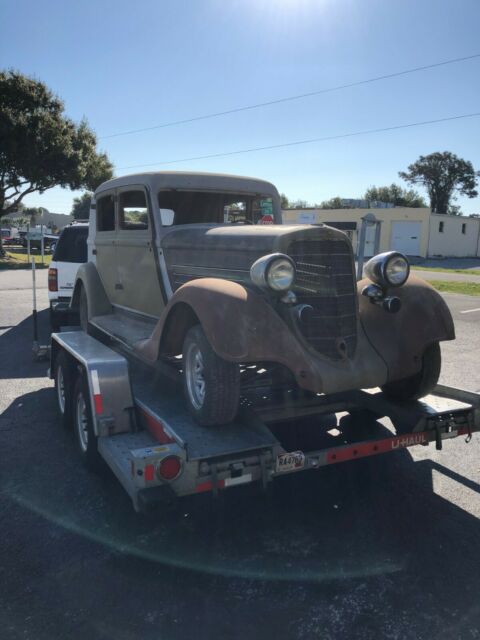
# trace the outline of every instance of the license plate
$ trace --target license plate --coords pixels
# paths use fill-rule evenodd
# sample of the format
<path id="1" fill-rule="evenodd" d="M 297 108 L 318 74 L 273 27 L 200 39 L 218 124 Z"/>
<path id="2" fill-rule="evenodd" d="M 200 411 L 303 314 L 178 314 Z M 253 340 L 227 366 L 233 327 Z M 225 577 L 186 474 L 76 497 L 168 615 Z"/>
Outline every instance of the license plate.
<path id="1" fill-rule="evenodd" d="M 278 473 L 290 471 L 300 469 L 304 467 L 305 461 L 305 456 L 300 450 L 295 452 L 281 454 L 277 456 L 276 465 L 276 472 Z"/>

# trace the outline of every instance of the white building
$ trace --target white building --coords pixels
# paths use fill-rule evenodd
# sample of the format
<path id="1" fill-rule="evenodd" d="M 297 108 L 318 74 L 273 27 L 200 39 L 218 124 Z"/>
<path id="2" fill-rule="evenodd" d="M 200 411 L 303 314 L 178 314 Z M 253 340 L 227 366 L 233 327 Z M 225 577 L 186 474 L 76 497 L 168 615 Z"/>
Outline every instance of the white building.
<path id="1" fill-rule="evenodd" d="M 372 213 L 381 222 L 380 251 L 397 250 L 410 256 L 429 257 L 480 257 L 480 217 L 470 217 L 432 214 L 429 208 L 391 207 L 393 208 L 356 208 L 325 210 L 313 208 L 301 209 L 283 209 L 283 223 L 317 224 L 321 222 L 338 228 L 346 232 L 349 236 L 356 252 L 359 233 L 363 217 L 368 213 Z M 373 255 L 375 227 L 367 227 L 365 256 Z"/>

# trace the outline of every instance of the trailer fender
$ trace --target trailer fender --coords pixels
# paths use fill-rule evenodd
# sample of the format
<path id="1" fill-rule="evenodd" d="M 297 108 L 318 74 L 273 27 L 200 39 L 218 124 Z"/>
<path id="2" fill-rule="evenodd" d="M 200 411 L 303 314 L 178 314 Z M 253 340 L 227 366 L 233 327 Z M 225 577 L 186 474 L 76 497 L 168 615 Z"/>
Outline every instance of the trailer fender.
<path id="1" fill-rule="evenodd" d="M 179 288 L 169 302 L 152 335 L 148 340 L 140 341 L 135 347 L 141 357 L 153 362 L 160 356 L 171 356 L 181 353 L 185 333 L 193 325 L 200 322 L 213 349 L 221 357 L 232 362 L 267 361 L 276 361 L 291 366 L 292 362 L 304 363 L 303 350 L 283 320 L 262 296 L 237 283 L 215 278 L 205 278 L 191 281 Z"/>
<path id="2" fill-rule="evenodd" d="M 112 306 L 109 301 L 97 270 L 95 263 L 88 262 L 81 265 L 78 269 L 71 301 L 70 305 L 73 310 L 79 311 L 80 292 L 83 287 L 87 296 L 88 314 L 88 320 L 95 316 L 108 314 L 113 312 Z"/>
<path id="3" fill-rule="evenodd" d="M 411 274 L 404 286 L 389 290 L 388 294 L 397 296 L 401 301 L 401 309 L 396 313 L 388 313 L 381 306 L 374 304 L 366 297 L 361 295 L 362 288 L 371 283 L 367 278 L 357 283 L 360 319 L 369 341 L 386 362 L 388 369 L 388 380 L 399 380 L 410 376 L 420 371 L 423 354 L 427 346 L 435 342 L 455 339 L 455 332 L 453 320 L 447 305 L 442 297 L 429 283 Z"/>

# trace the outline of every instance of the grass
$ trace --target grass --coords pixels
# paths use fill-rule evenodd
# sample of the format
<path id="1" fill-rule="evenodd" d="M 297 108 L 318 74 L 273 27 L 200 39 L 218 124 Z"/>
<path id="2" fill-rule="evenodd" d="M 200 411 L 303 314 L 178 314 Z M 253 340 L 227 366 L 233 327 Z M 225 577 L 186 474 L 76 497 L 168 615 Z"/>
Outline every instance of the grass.
<path id="1" fill-rule="evenodd" d="M 439 291 L 456 293 L 473 296 L 480 296 L 480 283 L 472 282 L 453 281 L 437 280 L 430 280 L 429 283 L 430 284 Z"/>
<path id="2" fill-rule="evenodd" d="M 411 266 L 411 269 L 416 270 L 436 272 L 455 273 L 470 275 L 480 275 L 480 269 L 452 269 L 440 267 L 429 267 L 415 266 Z"/>
<path id="3" fill-rule="evenodd" d="M 41 255 L 36 253 L 30 255 L 30 262 L 28 259 L 28 255 L 26 250 L 6 250 L 6 258 L 0 258 L 0 269 L 22 269 L 31 268 L 31 260 L 33 256 L 37 268 L 47 268 L 51 261 L 52 257 L 53 256 L 45 254 L 43 267 L 42 264 L 42 260 Z"/>

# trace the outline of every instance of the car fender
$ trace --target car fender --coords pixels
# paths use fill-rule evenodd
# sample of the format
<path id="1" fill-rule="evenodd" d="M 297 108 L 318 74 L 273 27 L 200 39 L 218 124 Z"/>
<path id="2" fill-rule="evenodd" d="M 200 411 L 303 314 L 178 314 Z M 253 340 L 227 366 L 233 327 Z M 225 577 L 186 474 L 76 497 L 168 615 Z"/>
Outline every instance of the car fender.
<path id="1" fill-rule="evenodd" d="M 396 313 L 388 313 L 379 305 L 372 303 L 368 297 L 361 295 L 362 288 L 372 283 L 367 278 L 357 283 L 360 319 L 368 340 L 385 361 L 388 368 L 388 380 L 399 380 L 415 374 L 421 369 L 422 357 L 427 346 L 435 342 L 455 339 L 454 323 L 449 309 L 443 298 L 429 283 L 411 274 L 406 283 L 401 287 L 389 289 L 388 295 L 397 296 L 401 302 L 401 309 Z"/>
<path id="2" fill-rule="evenodd" d="M 88 262 L 81 265 L 78 269 L 74 286 L 70 307 L 78 312 L 80 293 L 82 286 L 86 292 L 88 307 L 88 319 L 90 320 L 92 317 L 112 313 L 113 309 L 109 301 L 98 272 L 95 263 Z"/>
<path id="3" fill-rule="evenodd" d="M 223 359 L 235 362 L 275 361 L 291 366 L 293 362 L 304 363 L 304 351 L 284 321 L 263 296 L 238 283 L 216 278 L 204 278 L 190 281 L 179 288 L 168 303 L 151 337 L 136 344 L 135 348 L 142 357 L 153 362 L 160 356 L 171 356 L 181 353 L 184 336 L 189 327 L 197 323 L 201 324 L 214 351 Z"/>

